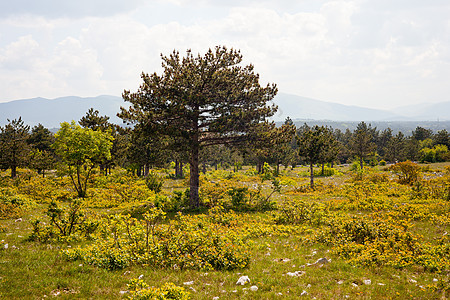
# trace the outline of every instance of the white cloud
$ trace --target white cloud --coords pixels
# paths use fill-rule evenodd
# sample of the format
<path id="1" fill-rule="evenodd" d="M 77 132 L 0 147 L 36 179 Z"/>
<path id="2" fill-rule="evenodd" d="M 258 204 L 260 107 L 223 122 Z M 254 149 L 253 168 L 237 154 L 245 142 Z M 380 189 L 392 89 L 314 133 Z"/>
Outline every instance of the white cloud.
<path id="1" fill-rule="evenodd" d="M 450 77 L 450 24 L 448 20 L 449 6 L 445 2 L 433 1 L 429 6 L 418 0 L 409 6 L 395 7 L 387 1 L 342 0 L 326 1 L 283 1 L 277 3 L 251 0 L 235 2 L 195 1 L 177 0 L 171 4 L 156 2 L 144 8 L 152 10 L 130 13 L 141 4 L 136 0 L 121 14 L 120 5 L 111 8 L 110 12 L 102 14 L 92 8 L 79 9 L 69 16 L 81 16 L 75 20 L 69 18 L 41 17 L 36 9 L 31 17 L 18 16 L 0 20 L 0 25 L 7 29 L 0 34 L 0 86 L 4 92 L 0 101 L 35 96 L 55 97 L 69 94 L 76 95 L 119 94 L 125 89 L 135 90 L 140 83 L 139 73 L 160 71 L 160 53 L 167 55 L 175 48 L 182 53 L 187 49 L 202 53 L 208 48 L 220 45 L 241 49 L 245 63 L 253 63 L 260 74 L 262 83 L 276 82 L 282 91 L 329 101 L 378 107 L 393 107 L 397 101 L 422 102 L 430 99 L 445 101 L 450 91 L 447 82 Z M 210 15 L 193 17 L 189 14 L 197 10 Z M 54 12 L 66 10 L 67 6 L 59 3 Z M 163 21 L 152 22 L 154 16 Z M 148 22 L 144 19 L 147 13 L 150 17 Z"/>

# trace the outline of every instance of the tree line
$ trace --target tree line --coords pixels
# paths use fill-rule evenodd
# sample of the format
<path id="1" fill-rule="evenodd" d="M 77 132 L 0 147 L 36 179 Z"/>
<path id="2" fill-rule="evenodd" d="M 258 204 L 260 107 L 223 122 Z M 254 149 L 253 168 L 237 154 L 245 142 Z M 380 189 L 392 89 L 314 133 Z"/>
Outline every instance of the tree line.
<path id="1" fill-rule="evenodd" d="M 76 123 L 62 123 L 59 131 L 55 135 L 40 124 L 30 129 L 21 118 L 12 121 L 0 129 L 0 169 L 11 169 L 11 177 L 17 176 L 17 167 L 30 167 L 45 176 L 46 170 L 57 169 L 63 175 L 69 176 L 79 196 L 85 197 L 89 178 L 96 166 L 105 175 L 111 172 L 111 167 L 120 166 L 139 176 L 147 176 L 152 167 L 166 166 L 173 163 L 177 179 L 184 177 L 184 166 L 189 165 L 189 189 L 191 208 L 199 207 L 199 172 L 206 172 L 207 168 L 232 167 L 236 170 L 243 165 L 255 165 L 257 172 L 263 172 L 264 163 L 271 163 L 278 174 L 280 166 L 293 166 L 306 163 L 310 169 L 312 188 L 314 184 L 314 165 L 321 165 L 323 173 L 326 164 L 347 163 L 357 160 L 360 167 L 382 163 L 409 160 L 434 162 L 448 160 L 449 134 L 445 129 L 434 133 L 429 129 L 417 127 L 409 137 L 400 132 L 394 135 L 391 129 L 379 130 L 364 122 L 359 123 L 355 131 L 334 129 L 330 127 L 302 125 L 297 129 L 288 117 L 283 125 L 278 127 L 268 120 L 278 109 L 271 101 L 278 91 L 275 84 L 260 85 L 259 78 L 252 65 L 241 66 L 242 56 L 238 50 L 216 47 L 205 54 L 195 56 L 189 50 L 183 58 L 176 50 L 168 56 L 162 56 L 162 74 L 141 74 L 143 82 L 136 92 L 124 91 L 123 99 L 131 104 L 128 109 L 122 108 L 118 114 L 128 126 L 120 126 L 109 123 L 109 116 L 101 116 L 97 110 L 91 109 Z"/>

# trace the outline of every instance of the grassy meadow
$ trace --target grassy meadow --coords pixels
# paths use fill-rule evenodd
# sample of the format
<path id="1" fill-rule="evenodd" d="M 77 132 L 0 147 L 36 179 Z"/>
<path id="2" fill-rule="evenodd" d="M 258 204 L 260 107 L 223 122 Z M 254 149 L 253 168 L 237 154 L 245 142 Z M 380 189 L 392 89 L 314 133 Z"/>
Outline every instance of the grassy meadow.
<path id="1" fill-rule="evenodd" d="M 449 271 L 450 267 L 450 174 L 449 163 L 422 165 L 413 165 L 412 170 L 381 166 L 352 171 L 348 165 L 325 170 L 325 176 L 320 176 L 320 168 L 316 168 L 315 189 L 309 188 L 309 176 L 307 167 L 282 168 L 276 177 L 267 165 L 264 174 L 258 174 L 250 166 L 239 170 L 210 170 L 200 177 L 200 195 L 203 206 L 200 211 L 189 211 L 185 189 L 189 186 L 188 179 L 172 179 L 174 169 L 154 170 L 147 180 L 130 175 L 124 170 L 115 170 L 108 176 L 96 174 L 89 183 L 88 198 L 77 200 L 69 179 L 50 174 L 45 177 L 26 169 L 19 170 L 18 178 L 10 180 L 8 171 L 0 174 L 0 297 L 6 299 L 43 299 L 56 297 L 62 299 L 312 299 L 446 299 L 450 297 Z M 244 275 L 251 280 L 243 285 L 235 284 Z"/>

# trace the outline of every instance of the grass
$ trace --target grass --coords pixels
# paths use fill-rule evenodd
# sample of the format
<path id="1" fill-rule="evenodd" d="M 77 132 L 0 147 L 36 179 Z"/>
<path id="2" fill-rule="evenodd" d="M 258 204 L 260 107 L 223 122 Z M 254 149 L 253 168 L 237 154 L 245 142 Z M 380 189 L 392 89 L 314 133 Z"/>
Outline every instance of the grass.
<path id="1" fill-rule="evenodd" d="M 248 268 L 229 271 L 209 271 L 162 269 L 135 265 L 125 269 L 112 271 L 99 268 L 77 261 L 68 261 L 62 258 L 60 250 L 73 247 L 78 243 L 38 243 L 26 239 L 31 233 L 30 220 L 43 215 L 46 205 L 41 204 L 21 216 L 22 222 L 12 219 L 0 220 L 6 230 L 0 233 L 0 240 L 4 240 L 0 254 L 0 299 L 39 299 L 57 297 L 63 299 L 115 299 L 127 296 L 120 291 L 126 291 L 129 280 L 143 275 L 143 279 L 148 285 L 158 287 L 167 282 L 172 282 L 190 292 L 193 299 L 212 299 L 217 296 L 221 299 L 297 299 L 301 297 L 309 299 L 447 299 L 450 295 L 448 287 L 448 272 L 429 272 L 415 265 L 400 269 L 389 266 L 363 266 L 350 264 L 345 259 L 334 254 L 333 247 L 320 243 L 307 243 L 304 238 L 317 230 L 317 226 L 306 224 L 300 225 L 299 233 L 284 235 L 275 234 L 252 238 L 249 243 L 251 262 Z M 425 220 L 414 221 L 413 232 L 423 235 L 425 241 L 432 242 L 450 230 L 448 224 L 437 225 Z M 287 197 L 309 201 L 325 202 L 335 196 L 325 193 L 316 192 L 312 193 L 286 194 L 291 188 L 284 187 L 281 194 L 273 195 L 276 202 Z M 348 170 L 341 168 L 346 175 L 334 178 L 316 178 L 317 182 L 333 183 L 341 185 L 350 179 Z M 297 176 L 306 170 L 305 167 L 292 170 L 286 170 L 283 175 L 291 178 L 298 183 L 305 183 L 305 178 Z M 183 188 L 183 180 L 166 180 L 164 187 L 166 193 Z M 249 276 L 251 283 L 243 286 L 236 285 L 236 281 L 243 275 Z M 255 217 L 261 217 L 262 222 L 269 220 L 273 212 L 258 213 L 252 212 Z M 241 183 L 256 184 L 256 177 L 239 178 Z M 317 260 L 324 257 L 332 261 L 322 265 L 313 265 Z M 303 275 L 290 277 L 287 273 L 302 270 Z M 431 165 L 432 169 L 443 170 L 445 164 Z M 263 192 L 269 192 L 270 186 L 266 181 L 263 186 Z M 345 213 L 355 214 L 371 212 L 354 210 Z M 254 285 L 258 287 L 257 292 L 249 289 Z M 448 201 L 443 211 L 448 213 Z M 3 248 L 4 243 L 8 243 L 8 249 Z M 394 197 L 396 202 L 405 200 Z"/>

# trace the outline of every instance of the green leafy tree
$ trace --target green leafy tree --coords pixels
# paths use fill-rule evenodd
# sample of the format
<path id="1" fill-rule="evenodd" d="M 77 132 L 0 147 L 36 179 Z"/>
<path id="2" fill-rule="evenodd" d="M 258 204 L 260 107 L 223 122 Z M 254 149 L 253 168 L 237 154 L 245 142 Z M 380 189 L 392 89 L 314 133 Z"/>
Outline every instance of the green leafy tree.
<path id="1" fill-rule="evenodd" d="M 314 187 L 314 172 L 313 168 L 314 164 L 320 163 L 325 160 L 325 158 L 334 146 L 335 139 L 330 138 L 332 132 L 327 128 L 323 126 L 316 126 L 309 128 L 304 127 L 302 133 L 298 136 L 297 141 L 299 148 L 299 155 L 304 158 L 310 167 L 310 185 L 313 190 Z"/>
<path id="2" fill-rule="evenodd" d="M 360 122 L 357 126 L 350 141 L 350 148 L 353 154 L 359 158 L 361 170 L 364 164 L 364 159 L 372 152 L 376 149 L 376 145 L 373 141 L 374 136 L 373 135 L 375 128 L 372 128 L 370 124 L 368 125 L 364 122 Z"/>
<path id="3" fill-rule="evenodd" d="M 123 92 L 123 99 L 131 103 L 130 109 L 123 109 L 118 115 L 125 121 L 131 123 L 138 123 L 151 134 L 165 135 L 171 137 L 168 142 L 181 141 L 187 147 L 189 155 L 190 173 L 190 208 L 196 208 L 200 205 L 198 192 L 199 188 L 199 152 L 204 147 L 220 144 L 240 143 L 253 137 L 262 132 L 261 128 L 268 128 L 275 126 L 264 120 L 276 112 L 277 106 L 266 104 L 276 95 L 277 89 L 275 85 L 259 86 L 259 75 L 254 73 L 253 65 L 241 66 L 242 56 L 238 51 L 224 47 L 217 47 L 213 50 L 209 50 L 204 56 L 195 56 L 188 50 L 185 57 L 181 58 L 179 53 L 175 51 L 170 56 L 162 56 L 163 75 L 154 74 L 145 74 L 141 76 L 144 82 L 135 94 L 128 91 Z"/>
<path id="4" fill-rule="evenodd" d="M 103 132 L 81 127 L 73 121 L 70 125 L 68 122 L 61 123 L 61 127 L 55 136 L 56 140 L 53 146 L 57 155 L 61 158 L 60 170 L 69 176 L 79 197 L 86 197 L 88 182 L 92 174 L 92 170 L 96 166 L 96 162 L 103 159 L 109 159 L 111 155 L 110 153 L 113 138 L 109 132 Z"/>
<path id="5" fill-rule="evenodd" d="M 24 124 L 20 116 L 19 119 L 15 119 L 11 121 L 8 119 L 8 124 L 4 128 L 0 126 L 0 169 L 11 169 L 11 177 L 14 178 L 17 176 L 17 168 L 25 165 L 27 161 L 29 149 L 27 142 L 30 127 Z"/>

